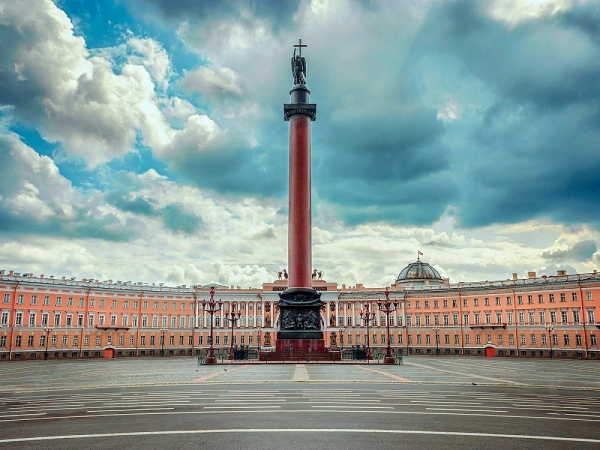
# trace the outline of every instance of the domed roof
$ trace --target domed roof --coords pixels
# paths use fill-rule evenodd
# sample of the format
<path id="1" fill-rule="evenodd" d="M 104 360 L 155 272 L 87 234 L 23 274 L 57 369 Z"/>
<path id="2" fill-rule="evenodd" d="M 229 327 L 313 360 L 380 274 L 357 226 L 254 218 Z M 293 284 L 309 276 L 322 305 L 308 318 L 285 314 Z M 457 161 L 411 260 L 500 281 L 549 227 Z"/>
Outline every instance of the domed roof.
<path id="1" fill-rule="evenodd" d="M 436 269 L 435 269 L 427 263 L 419 260 L 409 264 L 401 271 L 396 280 L 396 283 L 406 284 L 407 283 L 419 284 L 427 282 L 428 283 L 444 283 L 444 280 Z"/>

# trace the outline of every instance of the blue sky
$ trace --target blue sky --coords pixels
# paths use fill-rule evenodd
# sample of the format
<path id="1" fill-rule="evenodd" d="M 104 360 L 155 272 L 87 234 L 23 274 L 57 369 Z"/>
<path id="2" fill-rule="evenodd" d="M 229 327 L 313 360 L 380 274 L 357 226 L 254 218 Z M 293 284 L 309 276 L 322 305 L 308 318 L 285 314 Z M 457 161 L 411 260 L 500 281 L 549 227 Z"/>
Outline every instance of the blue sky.
<path id="1" fill-rule="evenodd" d="M 421 250 L 425 258 L 453 281 L 496 280 L 531 271 L 553 275 L 557 269 L 583 273 L 598 268 L 600 207 L 600 5 L 593 1 L 537 0 L 350 2 L 326 0 L 213 2 L 153 0 L 67 1 L 27 0 L 0 4 L 0 8 L 0 114 L 0 264 L 4 269 L 67 276 L 186 284 L 216 282 L 247 287 L 272 280 L 287 263 L 287 125 L 281 117 L 292 81 L 288 60 L 299 37 L 307 44 L 308 84 L 319 111 L 313 130 L 314 265 L 331 281 L 347 284 L 385 285 Z"/>

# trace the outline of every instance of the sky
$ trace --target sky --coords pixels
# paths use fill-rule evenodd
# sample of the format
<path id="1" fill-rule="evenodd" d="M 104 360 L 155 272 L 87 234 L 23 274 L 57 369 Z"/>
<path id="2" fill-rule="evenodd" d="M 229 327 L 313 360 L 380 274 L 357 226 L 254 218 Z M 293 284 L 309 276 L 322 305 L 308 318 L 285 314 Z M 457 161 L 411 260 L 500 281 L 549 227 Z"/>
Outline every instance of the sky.
<path id="1" fill-rule="evenodd" d="M 453 282 L 500 280 L 519 274 L 588 273 L 600 267 L 600 3 L 595 1 L 541 0 L 435 1 L 249 0 L 243 1 L 145 0 L 0 0 L 0 268 L 49 276 L 164 283 L 169 285 L 217 283 L 245 288 L 272 282 L 287 263 L 288 124 L 282 117 L 293 81 L 289 64 L 294 44 L 303 39 L 311 101 L 318 104 L 317 121 L 312 123 L 313 267 L 323 272 L 325 280 L 347 285 L 386 286 L 422 251 L 423 258 Z"/>

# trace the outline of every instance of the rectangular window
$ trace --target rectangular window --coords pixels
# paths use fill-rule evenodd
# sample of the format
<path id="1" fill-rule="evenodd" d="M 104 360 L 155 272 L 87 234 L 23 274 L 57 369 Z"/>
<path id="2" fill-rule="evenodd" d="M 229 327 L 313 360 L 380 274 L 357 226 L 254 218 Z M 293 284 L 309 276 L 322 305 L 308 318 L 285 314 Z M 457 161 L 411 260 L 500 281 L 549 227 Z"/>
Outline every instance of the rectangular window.
<path id="1" fill-rule="evenodd" d="M 563 336 L 564 340 L 564 346 L 569 346 L 570 344 L 570 339 L 568 334 L 564 334 Z"/>
<path id="2" fill-rule="evenodd" d="M 134 301 L 133 304 L 133 309 L 136 309 L 137 311 L 139 304 L 139 302 L 138 301 Z"/>
<path id="3" fill-rule="evenodd" d="M 128 306 L 129 302 L 127 301 L 123 301 L 123 309 L 128 309 Z"/>
<path id="4" fill-rule="evenodd" d="M 171 328 L 175 328 L 176 326 L 176 322 L 177 318 L 174 314 L 172 317 L 171 315 Z"/>
<path id="5" fill-rule="evenodd" d="M 541 335 L 541 341 L 542 345 L 546 345 L 547 344 L 547 340 L 546 335 L 547 334 L 543 333 Z"/>
<path id="6" fill-rule="evenodd" d="M 586 299 L 587 301 L 591 301 L 592 299 L 592 292 L 587 292 L 586 295 Z"/>
<path id="7" fill-rule="evenodd" d="M 176 302 L 172 302 L 172 310 L 176 310 L 176 308 L 177 310 L 176 305 L 177 307 Z"/>
<path id="8" fill-rule="evenodd" d="M 138 315 L 133 315 L 132 318 L 132 326 L 134 327 L 138 327 Z"/>
<path id="9" fill-rule="evenodd" d="M 478 301 L 478 299 L 476 298 L 472 300 L 474 301 L 473 302 L 474 306 L 479 306 Z"/>
<path id="10" fill-rule="evenodd" d="M 62 345 L 63 347 L 67 347 L 68 343 L 68 337 L 69 336 L 66 335 L 62 336 Z"/>
<path id="11" fill-rule="evenodd" d="M 498 336 L 498 344 L 501 345 L 503 344 L 503 336 L 504 335 L 500 334 Z"/>
<path id="12" fill-rule="evenodd" d="M 490 303 L 489 298 L 485 298 L 484 301 L 484 306 L 490 306 Z"/>
<path id="13" fill-rule="evenodd" d="M 500 297 L 495 297 L 495 305 L 497 306 L 501 306 L 501 302 Z"/>
<path id="14" fill-rule="evenodd" d="M 527 298 L 528 296 L 528 304 L 532 304 L 533 303 L 533 299 L 532 295 L 528 295 Z"/>
<path id="15" fill-rule="evenodd" d="M 90 308 L 94 308 L 95 306 L 95 300 L 96 299 L 92 298 L 89 300 L 89 304 Z"/>
<path id="16" fill-rule="evenodd" d="M 507 296 L 506 299 L 506 303 L 507 305 L 511 305 L 512 303 L 512 298 L 509 296 Z"/>
<path id="17" fill-rule="evenodd" d="M 581 346 L 582 344 L 582 336 L 580 334 L 576 334 L 576 344 L 577 346 Z"/>
<path id="18" fill-rule="evenodd" d="M 514 345 L 514 336 L 513 334 L 509 334 L 509 345 Z"/>
<path id="19" fill-rule="evenodd" d="M 127 314 L 123 314 L 122 317 L 122 326 L 126 327 L 127 325 L 128 327 L 128 316 Z"/>
<path id="20" fill-rule="evenodd" d="M 73 338 L 73 345 L 74 347 L 78 346 L 78 335 L 74 335 Z"/>
<path id="21" fill-rule="evenodd" d="M 470 344 L 470 336 L 469 334 L 465 334 L 465 344 Z"/>
<path id="22" fill-rule="evenodd" d="M 31 300 L 31 305 L 37 305 L 37 295 L 32 295 Z"/>
<path id="23" fill-rule="evenodd" d="M 150 336 L 150 344 L 151 346 L 155 345 L 155 336 Z"/>
<path id="24" fill-rule="evenodd" d="M 566 324 L 568 321 L 567 311 L 561 311 L 561 322 L 564 324 Z"/>
<path id="25" fill-rule="evenodd" d="M 476 344 L 481 344 L 481 336 L 480 334 L 476 334 Z"/>
<path id="26" fill-rule="evenodd" d="M 425 325 L 429 325 L 430 323 L 430 316 L 431 315 L 427 314 L 423 317 L 425 317 Z"/>
<path id="27" fill-rule="evenodd" d="M 447 300 L 443 300 L 443 307 L 446 308 L 448 307 L 448 302 Z"/>
<path id="28" fill-rule="evenodd" d="M 153 314 L 152 321 L 152 327 L 158 327 L 158 316 L 154 315 Z"/>
<path id="29" fill-rule="evenodd" d="M 522 296 L 518 296 L 517 299 L 517 303 L 519 304 L 523 304 L 523 298 Z"/>
<path id="30" fill-rule="evenodd" d="M 56 297 L 56 306 L 61 306 L 61 297 Z"/>
<path id="31" fill-rule="evenodd" d="M 95 314 L 92 313 L 88 314 L 88 327 L 94 327 L 94 315 Z"/>
<path id="32" fill-rule="evenodd" d="M 572 313 L 573 313 L 573 320 L 575 324 L 579 324 L 580 322 L 580 317 L 579 310 L 575 309 Z"/>
<path id="33" fill-rule="evenodd" d="M 96 345 L 97 347 L 101 346 L 101 336 L 98 335 L 96 338 Z"/>
<path id="34" fill-rule="evenodd" d="M 590 337 L 590 344 L 593 346 L 597 346 L 597 338 L 595 334 L 591 334 Z"/>
<path id="35" fill-rule="evenodd" d="M 507 314 L 507 322 L 508 324 L 512 324 L 513 322 L 513 313 L 512 311 L 508 311 Z"/>
<path id="36" fill-rule="evenodd" d="M 49 296 L 45 296 L 43 301 L 43 305 L 47 306 L 48 304 L 49 306 Z"/>
<path id="37" fill-rule="evenodd" d="M 454 325 L 458 325 L 458 313 L 453 313 L 453 323 Z"/>
<path id="38" fill-rule="evenodd" d="M 572 295 L 572 301 L 574 301 L 574 302 L 578 301 L 577 294 L 578 293 L 573 292 Z"/>
<path id="39" fill-rule="evenodd" d="M 116 314 L 112 314 L 111 316 L 110 325 L 112 326 L 116 326 L 117 316 Z"/>
<path id="40" fill-rule="evenodd" d="M 66 317 L 66 326 L 72 326 L 72 314 L 70 313 L 68 313 Z"/>
<path id="41" fill-rule="evenodd" d="M 32 335 L 30 336 L 28 336 L 28 347 L 33 347 L 34 345 L 34 336 Z"/>
<path id="42" fill-rule="evenodd" d="M 468 307 L 468 299 L 463 299 L 463 307 Z"/>
<path id="43" fill-rule="evenodd" d="M 502 324 L 502 316 L 501 312 L 496 312 L 496 323 L 500 324 L 501 322 Z"/>
<path id="44" fill-rule="evenodd" d="M 99 314 L 99 325 L 102 326 L 104 325 L 105 320 L 105 316 L 102 312 L 102 314 Z"/>
<path id="45" fill-rule="evenodd" d="M 19 294 L 17 298 L 17 304 L 23 304 L 24 302 L 24 296 L 23 294 Z"/>
<path id="46" fill-rule="evenodd" d="M 450 335 L 446 334 L 445 337 L 445 344 L 450 344 Z"/>
<path id="47" fill-rule="evenodd" d="M 34 312 L 30 312 L 29 317 L 29 322 L 28 322 L 30 327 L 34 327 L 35 326 L 36 318 L 36 313 Z"/>
<path id="48" fill-rule="evenodd" d="M 528 314 L 529 324 L 534 324 L 535 322 L 534 312 L 530 310 Z"/>
<path id="49" fill-rule="evenodd" d="M 148 326 L 148 317 L 144 315 L 142 318 L 142 327 L 144 327 L 144 328 Z"/>
<path id="50" fill-rule="evenodd" d="M 67 306 L 73 306 L 73 297 L 69 297 L 67 302 Z"/>
<path id="51" fill-rule="evenodd" d="M 522 324 L 524 323 L 524 313 L 523 311 L 519 311 L 518 314 L 519 319 L 519 323 Z"/>
<path id="52" fill-rule="evenodd" d="M 84 338 L 84 346 L 89 346 L 90 337 L 89 335 L 85 335 Z"/>
<path id="53" fill-rule="evenodd" d="M 436 299 L 436 301 L 434 301 L 434 307 L 435 309 L 439 308 L 439 303 Z"/>
<path id="54" fill-rule="evenodd" d="M 475 324 L 479 324 L 480 322 L 480 314 L 478 313 L 474 313 L 474 322 Z"/>
<path id="55" fill-rule="evenodd" d="M 588 322 L 588 323 L 593 324 L 595 323 L 594 310 L 591 309 L 587 310 Z"/>
<path id="56" fill-rule="evenodd" d="M 564 293 L 560 293 L 560 302 L 566 302 L 566 294 Z"/>
<path id="57" fill-rule="evenodd" d="M 453 304 L 453 308 L 454 308 L 458 307 L 458 303 L 457 300 L 453 300 L 452 302 Z"/>
<path id="58" fill-rule="evenodd" d="M 531 340 L 531 346 L 536 345 L 536 336 L 535 334 L 531 334 L 530 338 Z"/>
<path id="59" fill-rule="evenodd" d="M 463 316 L 463 323 L 464 325 L 468 325 L 469 323 L 469 314 L 467 313 L 466 312 Z"/>
<path id="60" fill-rule="evenodd" d="M 2 313 L 1 324 L 5 326 L 8 325 L 9 317 L 9 312 L 7 311 L 3 311 Z"/>
<path id="61" fill-rule="evenodd" d="M 143 346 L 145 345 L 146 338 L 145 336 L 141 336 L 140 339 L 140 345 Z"/>
<path id="62" fill-rule="evenodd" d="M 174 336 L 170 336 L 169 339 L 169 345 L 174 345 Z"/>
<path id="63" fill-rule="evenodd" d="M 20 335 L 16 337 L 15 343 L 16 347 L 21 347 L 22 338 Z"/>
<path id="64" fill-rule="evenodd" d="M 10 294 L 4 294 L 4 304 L 10 304 Z"/>
<path id="65" fill-rule="evenodd" d="M 130 336 L 129 343 L 130 347 L 133 347 L 134 345 L 134 336 L 132 336 L 134 335 Z"/>
<path id="66" fill-rule="evenodd" d="M 425 308 L 429 308 L 429 301 L 424 301 L 424 306 Z"/>
<path id="67" fill-rule="evenodd" d="M 542 326 L 545 322 L 545 313 L 544 311 L 540 311 L 538 312 L 539 318 L 539 322 Z"/>
<path id="68" fill-rule="evenodd" d="M 100 302 L 100 308 L 104 308 L 105 306 L 105 299 L 101 299 Z"/>
<path id="69" fill-rule="evenodd" d="M 42 319 L 41 326 L 47 326 L 49 321 L 49 314 L 46 312 L 45 311 L 42 315 Z"/>
<path id="70" fill-rule="evenodd" d="M 54 325 L 56 326 L 60 326 L 61 318 L 61 314 L 59 313 L 55 313 L 54 320 Z"/>
<path id="71" fill-rule="evenodd" d="M 540 304 L 544 303 L 543 300 L 543 296 L 542 294 L 538 294 L 538 303 Z"/>
<path id="72" fill-rule="evenodd" d="M 549 294 L 549 303 L 554 303 L 555 301 L 554 294 Z"/>
<path id="73" fill-rule="evenodd" d="M 550 313 L 550 317 L 551 323 L 556 323 L 556 311 L 551 311 Z"/>
<path id="74" fill-rule="evenodd" d="M 84 307 L 84 298 L 79 298 L 79 307 Z"/>
<path id="75" fill-rule="evenodd" d="M 112 300 L 112 307 L 113 309 L 117 308 L 117 300 Z"/>
<path id="76" fill-rule="evenodd" d="M 520 341 L 521 345 L 525 345 L 526 343 L 526 339 L 524 334 L 521 334 L 520 337 Z"/>
<path id="77" fill-rule="evenodd" d="M 167 310 L 168 308 L 168 302 L 163 302 L 163 306 L 162 308 L 163 310 Z"/>

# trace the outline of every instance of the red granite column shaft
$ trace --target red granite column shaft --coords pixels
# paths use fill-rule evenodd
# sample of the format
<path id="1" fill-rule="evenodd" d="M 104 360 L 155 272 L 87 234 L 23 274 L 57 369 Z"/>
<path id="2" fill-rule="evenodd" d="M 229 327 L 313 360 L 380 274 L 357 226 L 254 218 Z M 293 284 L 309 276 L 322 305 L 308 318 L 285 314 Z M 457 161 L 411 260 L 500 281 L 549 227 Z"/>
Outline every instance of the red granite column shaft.
<path id="1" fill-rule="evenodd" d="M 288 242 L 288 271 L 289 275 L 288 288 L 294 288 L 299 287 L 308 288 L 312 287 L 311 269 L 312 263 L 311 236 L 311 156 L 310 133 L 310 118 L 303 115 L 295 115 L 290 120 L 290 134 L 289 149 L 290 153 L 289 170 L 289 219 Z"/>

